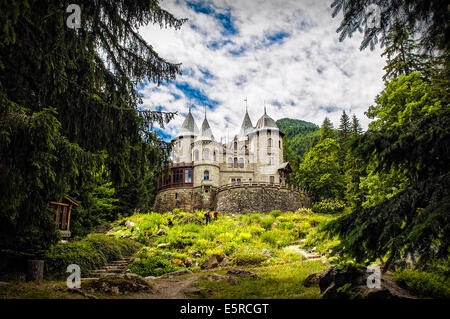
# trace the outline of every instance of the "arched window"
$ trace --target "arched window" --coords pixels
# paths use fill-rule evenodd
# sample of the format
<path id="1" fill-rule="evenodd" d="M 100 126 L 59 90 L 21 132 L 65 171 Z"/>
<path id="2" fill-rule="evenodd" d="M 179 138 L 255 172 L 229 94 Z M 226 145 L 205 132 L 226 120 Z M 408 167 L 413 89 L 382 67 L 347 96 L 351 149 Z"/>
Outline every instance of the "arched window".
<path id="1" fill-rule="evenodd" d="M 228 167 L 231 168 L 233 167 L 233 161 L 232 157 L 229 157 L 228 160 Z"/>
<path id="2" fill-rule="evenodd" d="M 234 142 L 234 150 L 237 150 L 238 143 L 236 142 Z"/>
<path id="3" fill-rule="evenodd" d="M 194 152 L 194 159 L 195 161 L 199 161 L 199 152 L 200 151 L 196 150 Z"/>
<path id="4" fill-rule="evenodd" d="M 217 161 L 217 154 L 215 150 L 213 153 L 213 160 L 216 161 Z"/>
<path id="5" fill-rule="evenodd" d="M 269 138 L 268 141 L 268 147 L 272 147 L 273 142 L 272 138 Z"/>
<path id="6" fill-rule="evenodd" d="M 209 148 L 208 150 L 207 148 L 203 150 L 203 160 L 209 160 Z"/>
<path id="7" fill-rule="evenodd" d="M 244 167 L 244 158 L 239 158 L 239 167 L 242 168 Z"/>
<path id="8" fill-rule="evenodd" d="M 238 168 L 238 160 L 236 156 L 234 159 L 234 168 Z"/>
<path id="9" fill-rule="evenodd" d="M 210 180 L 209 179 L 209 171 L 207 170 L 204 171 L 204 177 L 202 178 L 206 181 Z"/>

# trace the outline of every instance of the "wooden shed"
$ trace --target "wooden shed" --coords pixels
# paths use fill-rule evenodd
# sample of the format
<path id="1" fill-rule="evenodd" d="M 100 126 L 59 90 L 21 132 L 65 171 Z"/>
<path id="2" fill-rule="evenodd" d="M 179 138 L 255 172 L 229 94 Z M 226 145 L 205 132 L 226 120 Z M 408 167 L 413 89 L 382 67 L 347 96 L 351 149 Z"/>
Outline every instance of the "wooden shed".
<path id="1" fill-rule="evenodd" d="M 70 220 L 73 206 L 78 207 L 80 204 L 73 199 L 66 195 L 63 199 L 58 202 L 50 201 L 49 205 L 57 211 L 54 218 L 56 223 L 58 224 L 60 229 L 62 238 L 65 239 L 69 238 L 71 236 L 70 227 Z"/>

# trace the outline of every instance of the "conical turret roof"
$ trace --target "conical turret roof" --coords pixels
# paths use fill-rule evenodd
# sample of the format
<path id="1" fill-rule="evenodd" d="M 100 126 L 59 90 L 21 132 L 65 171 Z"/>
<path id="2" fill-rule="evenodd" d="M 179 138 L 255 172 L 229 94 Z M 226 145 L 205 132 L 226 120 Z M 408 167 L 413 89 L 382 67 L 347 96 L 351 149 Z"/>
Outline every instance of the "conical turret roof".
<path id="1" fill-rule="evenodd" d="M 183 123 L 177 136 L 193 135 L 197 135 L 199 130 L 192 115 L 190 107 L 189 110 L 188 114 Z"/>
<path id="2" fill-rule="evenodd" d="M 261 129 L 268 128 L 266 129 L 271 129 L 276 128 L 274 129 L 279 129 L 276 123 L 271 117 L 266 114 L 266 110 L 264 107 L 264 114 L 258 121 L 255 128 L 258 130 Z"/>
<path id="3" fill-rule="evenodd" d="M 205 117 L 202 123 L 200 134 L 197 137 L 197 139 L 202 140 L 214 140 L 214 137 L 208 121 L 205 112 Z"/>
<path id="4" fill-rule="evenodd" d="M 241 127 L 239 134 L 239 139 L 240 139 L 244 138 L 247 134 L 254 130 L 252 123 L 247 110 L 246 111 Z"/>

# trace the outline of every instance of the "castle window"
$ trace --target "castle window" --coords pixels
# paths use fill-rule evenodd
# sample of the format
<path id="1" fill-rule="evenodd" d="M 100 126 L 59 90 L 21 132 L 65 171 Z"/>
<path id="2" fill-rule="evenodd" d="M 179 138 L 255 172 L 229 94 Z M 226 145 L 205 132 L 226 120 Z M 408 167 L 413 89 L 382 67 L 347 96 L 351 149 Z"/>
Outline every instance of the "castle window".
<path id="1" fill-rule="evenodd" d="M 275 177 L 274 176 L 270 176 L 270 184 L 274 184 L 274 179 Z"/>
<path id="2" fill-rule="evenodd" d="M 231 168 L 233 167 L 233 160 L 230 156 L 228 159 L 228 167 Z"/>
<path id="3" fill-rule="evenodd" d="M 217 154 L 215 150 L 213 153 L 213 157 L 214 161 L 217 161 Z"/>
<path id="4" fill-rule="evenodd" d="M 194 152 L 194 157 L 195 161 L 199 161 L 199 152 L 200 151 L 196 150 Z"/>
<path id="5" fill-rule="evenodd" d="M 271 130 L 267 130 L 267 135 L 271 136 Z"/>
<path id="6" fill-rule="evenodd" d="M 273 165 L 274 163 L 274 159 L 273 155 L 269 154 L 269 165 Z"/>
<path id="7" fill-rule="evenodd" d="M 209 149 L 204 149 L 203 152 L 203 160 L 209 160 Z"/>
<path id="8" fill-rule="evenodd" d="M 234 159 L 234 168 L 238 168 L 238 160 L 236 156 Z"/>
<path id="9" fill-rule="evenodd" d="M 268 141 L 268 147 L 272 147 L 273 142 L 272 138 L 269 138 Z"/>
<path id="10" fill-rule="evenodd" d="M 239 167 L 242 168 L 244 167 L 244 159 L 243 158 L 239 158 Z"/>
<path id="11" fill-rule="evenodd" d="M 187 169 L 184 171 L 185 175 L 185 181 L 183 182 L 188 183 L 192 183 L 192 169 Z"/>
<path id="12" fill-rule="evenodd" d="M 238 146 L 236 141 L 235 143 L 234 141 L 234 150 L 237 150 L 237 146 Z"/>
<path id="13" fill-rule="evenodd" d="M 204 178 L 202 178 L 206 181 L 210 180 L 209 179 L 209 172 L 210 171 L 206 170 L 204 172 Z"/>
<path id="14" fill-rule="evenodd" d="M 279 147 L 281 150 L 281 140 L 279 140 Z"/>
<path id="15" fill-rule="evenodd" d="M 175 193 L 175 199 L 179 198 L 178 197 L 178 193 Z"/>
<path id="16" fill-rule="evenodd" d="M 234 185 L 236 181 L 236 179 L 234 178 L 231 179 L 231 184 Z"/>
<path id="17" fill-rule="evenodd" d="M 241 184 L 241 179 L 239 178 L 236 179 L 236 184 L 239 184 L 237 185 Z"/>

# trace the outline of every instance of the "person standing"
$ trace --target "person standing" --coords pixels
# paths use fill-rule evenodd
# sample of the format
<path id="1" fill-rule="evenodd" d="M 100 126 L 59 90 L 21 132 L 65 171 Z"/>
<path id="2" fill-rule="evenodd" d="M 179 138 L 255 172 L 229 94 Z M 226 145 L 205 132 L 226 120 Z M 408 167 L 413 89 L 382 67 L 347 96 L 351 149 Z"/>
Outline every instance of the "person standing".
<path id="1" fill-rule="evenodd" d="M 209 211 L 208 211 L 204 214 L 206 221 L 206 226 L 208 224 L 209 220 Z"/>
<path id="2" fill-rule="evenodd" d="M 218 219 L 218 212 L 216 211 L 214 211 L 214 218 L 216 222 Z"/>

